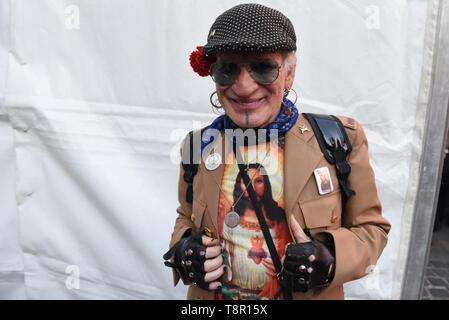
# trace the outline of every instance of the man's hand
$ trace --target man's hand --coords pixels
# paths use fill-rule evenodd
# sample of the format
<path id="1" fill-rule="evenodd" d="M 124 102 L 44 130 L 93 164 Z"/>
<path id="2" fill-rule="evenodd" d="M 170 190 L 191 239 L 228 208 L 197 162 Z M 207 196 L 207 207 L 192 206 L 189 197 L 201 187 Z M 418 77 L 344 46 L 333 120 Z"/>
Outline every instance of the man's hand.
<path id="1" fill-rule="evenodd" d="M 290 224 L 293 235 L 297 244 L 306 243 L 313 241 L 306 235 L 301 227 L 292 214 L 291 216 L 290 214 Z M 310 262 L 313 262 L 316 258 L 313 254 L 308 258 Z M 314 270 L 311 268 L 307 270 L 310 273 Z M 285 256 L 285 254 L 282 260 L 282 264 L 284 264 Z M 286 246 L 290 245 L 292 244 L 286 244 L 288 245 Z"/>
<path id="2" fill-rule="evenodd" d="M 221 253 L 221 248 L 218 244 L 218 239 L 213 239 L 205 235 L 203 231 L 190 236 L 183 238 L 177 243 L 163 256 L 165 260 L 170 259 L 174 252 L 175 256 L 175 264 L 166 261 L 164 265 L 180 269 L 183 274 L 195 285 L 203 289 L 210 290 L 215 290 L 222 284 L 216 280 L 221 277 L 225 270 L 225 265 L 223 265 L 223 257 Z"/>
<path id="3" fill-rule="evenodd" d="M 290 218 L 290 223 L 293 235 L 297 243 L 287 245 L 286 252 L 282 262 L 283 266 L 281 273 L 279 274 L 279 278 L 281 285 L 293 291 L 298 291 L 305 292 L 314 287 L 323 285 L 327 285 L 334 269 L 335 258 L 328 248 L 321 242 L 315 239 L 310 239 L 304 232 L 292 214 Z"/>

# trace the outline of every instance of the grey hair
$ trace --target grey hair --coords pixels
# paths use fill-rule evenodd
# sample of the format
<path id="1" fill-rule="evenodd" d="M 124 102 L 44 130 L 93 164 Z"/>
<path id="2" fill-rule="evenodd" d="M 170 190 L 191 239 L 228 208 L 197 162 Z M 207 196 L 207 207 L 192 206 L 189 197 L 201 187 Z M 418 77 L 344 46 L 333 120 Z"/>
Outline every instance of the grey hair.
<path id="1" fill-rule="evenodd" d="M 285 71 L 290 72 L 291 69 L 296 63 L 297 62 L 296 51 L 286 51 L 282 53 L 284 63 L 284 67 Z"/>

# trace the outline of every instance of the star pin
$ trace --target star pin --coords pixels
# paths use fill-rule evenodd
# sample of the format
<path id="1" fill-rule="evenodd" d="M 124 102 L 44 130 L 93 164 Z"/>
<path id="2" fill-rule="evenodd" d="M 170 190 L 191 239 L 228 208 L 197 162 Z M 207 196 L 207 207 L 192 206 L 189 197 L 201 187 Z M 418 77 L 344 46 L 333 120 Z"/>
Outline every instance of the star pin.
<path id="1" fill-rule="evenodd" d="M 310 131 L 305 125 L 301 125 L 299 128 L 301 132 L 302 135 L 304 132 Z"/>

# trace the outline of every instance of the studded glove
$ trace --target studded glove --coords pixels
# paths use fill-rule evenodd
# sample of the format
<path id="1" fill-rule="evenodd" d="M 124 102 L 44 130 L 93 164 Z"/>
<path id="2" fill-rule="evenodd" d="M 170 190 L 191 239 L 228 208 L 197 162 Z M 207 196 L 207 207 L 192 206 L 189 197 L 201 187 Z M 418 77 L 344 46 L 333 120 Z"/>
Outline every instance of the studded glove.
<path id="1" fill-rule="evenodd" d="M 286 288 L 294 292 L 305 292 L 314 287 L 328 285 L 333 277 L 335 262 L 332 245 L 330 248 L 320 241 L 314 239 L 308 242 L 289 244 L 286 249 L 284 264 L 282 269 L 278 276 L 281 285 Z"/>
<path id="2" fill-rule="evenodd" d="M 175 264 L 169 261 L 165 261 L 164 264 L 169 267 L 176 268 L 195 285 L 205 290 L 209 290 L 209 284 L 204 281 L 205 278 L 204 263 L 206 259 L 206 247 L 202 243 L 202 236 L 206 233 L 201 232 L 185 237 L 178 241 L 168 252 L 163 255 L 164 260 L 169 260 L 175 254 Z"/>

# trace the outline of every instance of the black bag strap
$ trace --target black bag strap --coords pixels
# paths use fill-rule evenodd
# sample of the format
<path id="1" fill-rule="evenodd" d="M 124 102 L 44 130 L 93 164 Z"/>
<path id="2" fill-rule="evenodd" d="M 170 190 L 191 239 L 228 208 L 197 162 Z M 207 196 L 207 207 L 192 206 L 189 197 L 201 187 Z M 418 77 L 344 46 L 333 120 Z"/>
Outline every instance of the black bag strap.
<path id="1" fill-rule="evenodd" d="M 336 117 L 332 115 L 327 115 L 307 113 L 302 113 L 304 115 L 311 125 L 316 137 L 321 150 L 327 161 L 335 166 L 338 180 L 342 191 L 342 221 L 347 200 L 353 195 L 355 195 L 355 191 L 349 188 L 348 183 L 348 178 L 351 171 L 350 163 L 347 160 L 348 155 L 352 150 L 352 146 L 342 122 Z"/>
<path id="2" fill-rule="evenodd" d="M 186 137 L 183 144 L 182 153 L 182 166 L 184 170 L 183 179 L 188 185 L 186 193 L 186 201 L 189 203 L 193 203 L 193 180 L 198 170 L 198 166 L 200 162 L 201 154 L 199 150 L 203 133 L 208 127 L 208 125 L 200 130 L 190 131 Z"/>
<path id="3" fill-rule="evenodd" d="M 250 199 L 254 208 L 261 228 L 263 234 L 273 262 L 277 274 L 281 274 L 280 273 L 282 269 L 282 264 L 278 254 L 273 240 L 270 233 L 259 203 L 257 200 L 257 196 L 253 188 L 244 163 L 238 148 L 237 147 L 235 141 L 233 144 L 233 149 L 239 169 L 243 177 L 244 183 L 247 187 L 247 191 Z M 290 291 L 283 287 L 281 287 L 284 293 L 284 298 L 287 300 L 292 300 L 292 296 Z"/>

